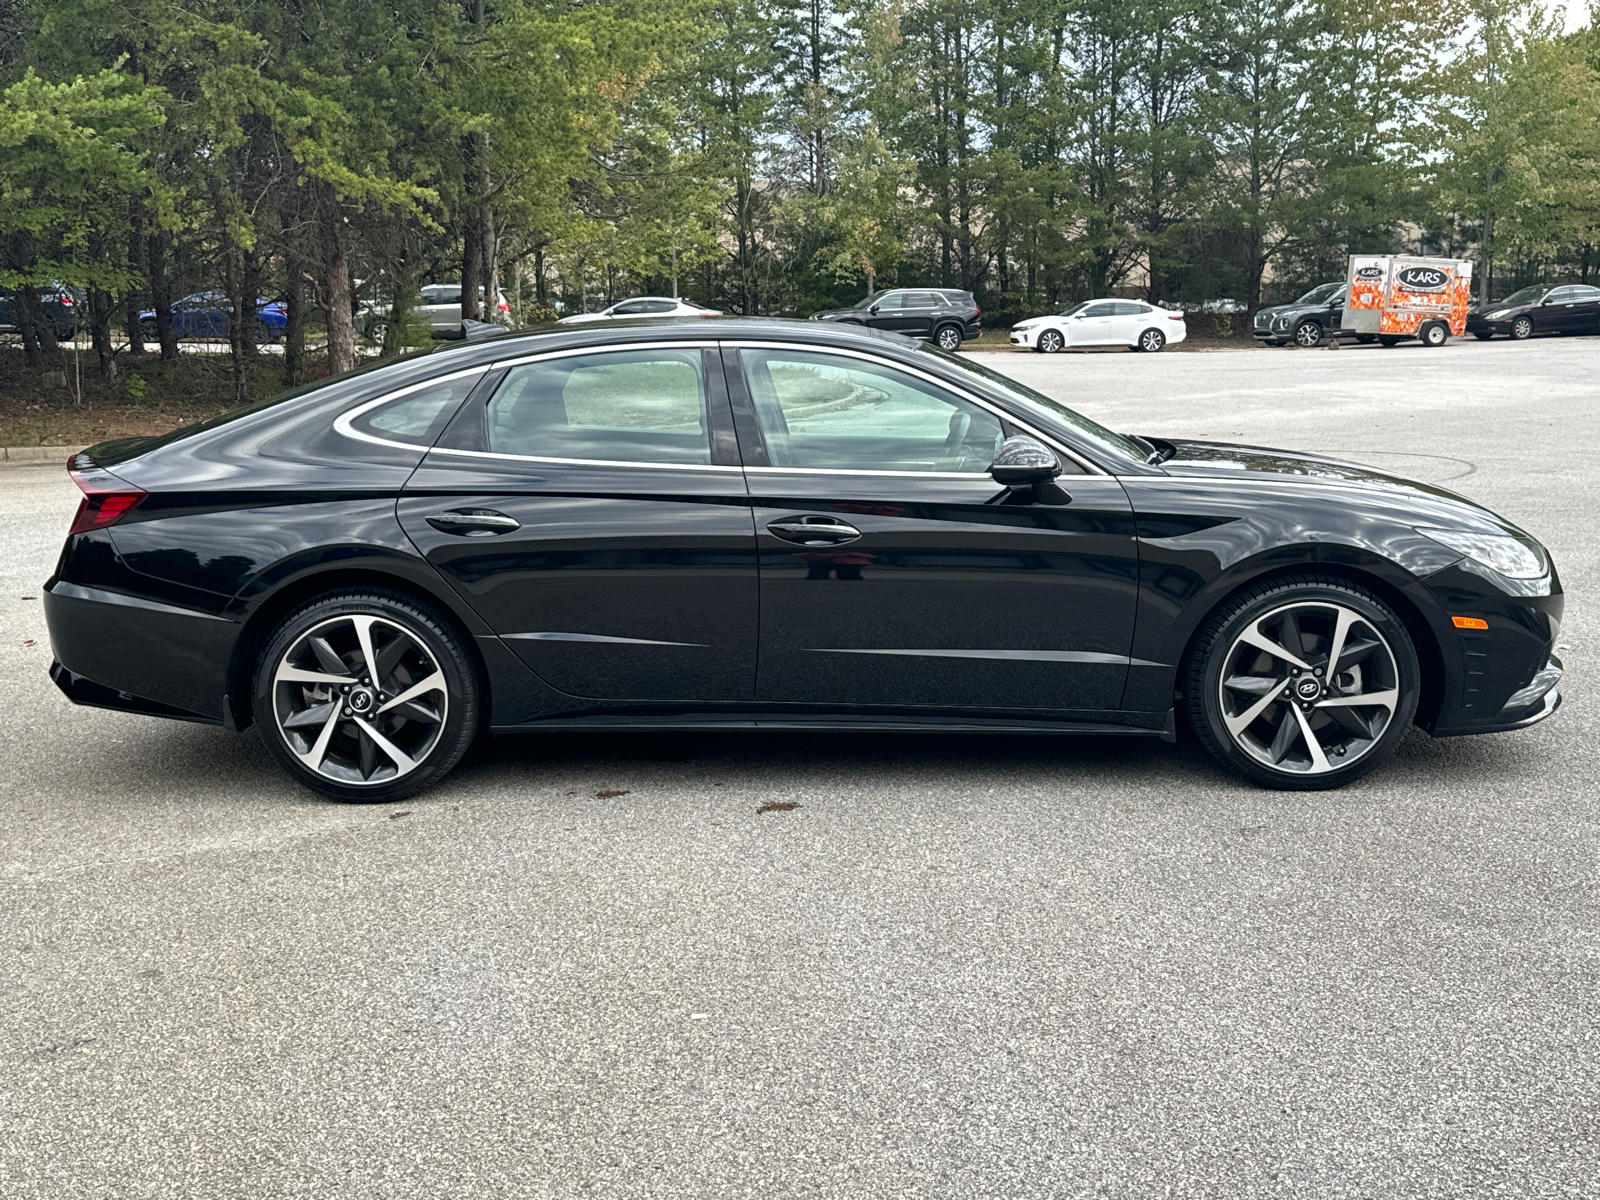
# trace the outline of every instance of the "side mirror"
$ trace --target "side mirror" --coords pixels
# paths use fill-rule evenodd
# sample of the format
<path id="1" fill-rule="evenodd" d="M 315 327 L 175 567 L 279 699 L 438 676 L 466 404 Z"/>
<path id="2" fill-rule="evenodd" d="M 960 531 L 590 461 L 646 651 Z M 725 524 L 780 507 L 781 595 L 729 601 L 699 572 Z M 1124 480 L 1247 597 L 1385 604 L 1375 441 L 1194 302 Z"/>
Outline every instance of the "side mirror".
<path id="1" fill-rule="evenodd" d="M 1054 451 L 1034 438 L 1024 435 L 1016 435 L 1005 440 L 992 463 L 989 472 L 996 483 L 1015 492 L 1031 488 L 1039 503 L 1064 504 L 1070 502 L 1070 496 L 1053 480 L 1062 473 L 1062 466 Z"/>
<path id="2" fill-rule="evenodd" d="M 874 304 L 868 310 L 870 314 L 875 315 L 879 313 L 880 305 Z"/>

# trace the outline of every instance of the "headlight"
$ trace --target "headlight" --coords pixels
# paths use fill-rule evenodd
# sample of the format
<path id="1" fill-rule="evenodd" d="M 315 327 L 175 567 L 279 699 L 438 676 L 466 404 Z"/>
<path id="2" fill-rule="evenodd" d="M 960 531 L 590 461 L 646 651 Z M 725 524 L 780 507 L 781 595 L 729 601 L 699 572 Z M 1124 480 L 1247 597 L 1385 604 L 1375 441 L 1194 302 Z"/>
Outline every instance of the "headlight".
<path id="1" fill-rule="evenodd" d="M 1543 576 L 1547 570 L 1545 556 L 1537 546 L 1508 534 L 1494 534 L 1470 531 L 1419 527 L 1418 532 L 1511 579 L 1531 579 Z"/>
<path id="2" fill-rule="evenodd" d="M 1501 320 L 1509 316 L 1510 310 L 1498 310 L 1487 314 L 1486 320 Z"/>

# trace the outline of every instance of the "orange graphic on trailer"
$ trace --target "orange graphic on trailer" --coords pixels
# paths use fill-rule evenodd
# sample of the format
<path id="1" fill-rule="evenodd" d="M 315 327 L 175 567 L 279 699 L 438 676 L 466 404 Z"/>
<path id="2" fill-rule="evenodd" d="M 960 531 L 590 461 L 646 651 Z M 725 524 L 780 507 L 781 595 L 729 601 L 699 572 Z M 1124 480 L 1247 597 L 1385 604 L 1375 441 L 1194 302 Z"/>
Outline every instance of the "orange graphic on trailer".
<path id="1" fill-rule="evenodd" d="M 1351 264 L 1350 291 L 1346 306 L 1351 309 L 1362 310 L 1381 310 L 1384 306 L 1384 298 L 1388 280 L 1388 257 L 1354 257 Z"/>
<path id="2" fill-rule="evenodd" d="M 1353 255 L 1350 259 L 1349 288 L 1341 330 L 1348 334 L 1398 338 L 1415 336 L 1432 322 L 1443 323 L 1454 337 L 1463 335 L 1470 301 L 1472 264 L 1464 260 L 1402 255 Z"/>

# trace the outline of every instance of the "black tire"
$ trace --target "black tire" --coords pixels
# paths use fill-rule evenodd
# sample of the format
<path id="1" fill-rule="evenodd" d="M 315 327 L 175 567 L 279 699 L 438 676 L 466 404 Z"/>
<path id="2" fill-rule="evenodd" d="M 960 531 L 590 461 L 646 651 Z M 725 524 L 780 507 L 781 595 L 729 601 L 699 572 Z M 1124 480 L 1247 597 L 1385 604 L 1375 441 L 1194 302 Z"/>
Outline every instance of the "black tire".
<path id="1" fill-rule="evenodd" d="M 1065 339 L 1059 330 L 1047 329 L 1040 333 L 1036 341 L 1035 349 L 1038 353 L 1051 354 L 1059 353 L 1065 346 Z"/>
<path id="2" fill-rule="evenodd" d="M 1305 320 L 1296 326 L 1293 336 L 1294 343 L 1302 348 L 1314 348 L 1322 343 L 1324 335 L 1323 327 L 1319 322 L 1312 320 Z"/>
<path id="3" fill-rule="evenodd" d="M 1446 343 L 1450 335 L 1449 327 L 1443 322 L 1437 320 L 1424 325 L 1419 332 L 1419 339 L 1424 347 L 1435 348 L 1442 346 Z"/>
<path id="4" fill-rule="evenodd" d="M 1531 317 L 1524 315 L 1517 317 L 1513 322 L 1510 335 L 1513 340 L 1526 340 L 1533 335 L 1534 329 Z"/>
<path id="5" fill-rule="evenodd" d="M 1377 335 L 1373 334 L 1361 334 L 1356 336 L 1356 341 L 1361 344 L 1371 344 L 1377 341 Z"/>
<path id="6" fill-rule="evenodd" d="M 343 802 L 382 803 L 409 797 L 436 783 L 461 759 L 479 730 L 481 688 L 466 637 L 429 606 L 406 593 L 375 588 L 351 588 L 330 592 L 301 606 L 279 622 L 257 662 L 252 687 L 255 720 L 268 749 L 291 776 L 314 791 Z M 370 646 L 382 674 L 368 687 L 364 645 Z M 329 653 L 346 667 L 344 676 L 330 673 Z M 413 691 L 415 700 L 390 708 L 396 697 Z M 362 618 L 369 619 L 365 644 L 359 631 Z M 327 685 L 305 678 L 323 674 Z M 364 725 L 358 714 L 363 707 L 369 715 Z"/>
<path id="7" fill-rule="evenodd" d="M 365 327 L 363 332 L 365 337 L 373 343 L 380 346 L 384 344 L 390 324 L 389 320 L 380 318 L 370 321 Z"/>
<path id="8" fill-rule="evenodd" d="M 949 352 L 958 351 L 961 347 L 963 339 L 963 332 L 958 326 L 951 324 L 944 324 L 935 329 L 933 335 L 933 341 L 940 348 Z"/>
<path id="9" fill-rule="evenodd" d="M 1401 336 L 1389 335 L 1379 335 L 1377 340 L 1384 348 L 1392 348 L 1405 339 Z"/>
<path id="10" fill-rule="evenodd" d="M 141 338 L 146 342 L 159 344 L 159 325 L 153 320 L 141 322 L 140 327 Z"/>
<path id="11" fill-rule="evenodd" d="M 1166 343 L 1165 335 L 1160 329 L 1148 328 L 1140 333 L 1134 345 L 1134 350 L 1150 353 L 1160 352 Z"/>
<path id="12" fill-rule="evenodd" d="M 1481 331 L 1475 331 L 1474 336 L 1478 339 L 1484 341 L 1490 340 L 1494 336 L 1491 332 Z"/>
<path id="13" fill-rule="evenodd" d="M 1237 774 L 1262 786 L 1286 790 L 1324 790 L 1340 787 L 1378 768 L 1391 756 L 1413 721 L 1422 676 L 1415 648 L 1403 623 L 1375 594 L 1345 579 L 1308 572 L 1261 581 L 1230 596 L 1203 624 L 1180 676 L 1185 713 L 1200 742 L 1214 758 Z M 1339 662 L 1350 668 L 1336 673 L 1337 684 L 1322 678 L 1343 611 L 1350 614 Z M 1247 636 L 1269 640 L 1281 648 L 1298 641 L 1300 652 L 1297 666 L 1242 639 Z M 1268 695 L 1287 696 L 1304 687 L 1310 694 L 1304 701 L 1268 700 Z M 1373 706 L 1350 703 L 1355 697 L 1368 694 L 1390 698 Z M 1224 671 L 1239 684 L 1223 686 Z M 1228 715 L 1225 703 L 1242 710 Z M 1365 727 L 1366 737 L 1351 731 Z"/>

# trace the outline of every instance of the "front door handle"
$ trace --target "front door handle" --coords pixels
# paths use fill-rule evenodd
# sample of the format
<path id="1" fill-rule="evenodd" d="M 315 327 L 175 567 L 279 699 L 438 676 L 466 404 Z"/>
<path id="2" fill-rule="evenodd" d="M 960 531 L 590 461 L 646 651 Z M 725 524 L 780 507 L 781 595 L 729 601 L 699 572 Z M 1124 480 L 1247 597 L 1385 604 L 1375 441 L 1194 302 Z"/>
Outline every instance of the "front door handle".
<path id="1" fill-rule="evenodd" d="M 841 544 L 859 539 L 862 535 L 860 530 L 849 524 L 827 516 L 810 516 L 797 518 L 787 518 L 771 522 L 767 526 L 768 531 L 780 539 L 810 546 L 825 546 Z"/>
<path id="2" fill-rule="evenodd" d="M 453 510 L 428 515 L 425 519 L 430 526 L 442 532 L 461 536 L 484 537 L 510 532 L 520 528 L 520 523 L 513 518 L 493 510 L 481 509 Z"/>

